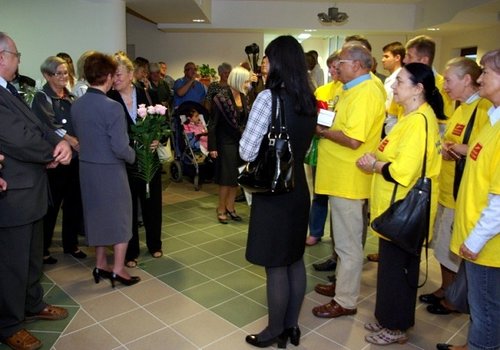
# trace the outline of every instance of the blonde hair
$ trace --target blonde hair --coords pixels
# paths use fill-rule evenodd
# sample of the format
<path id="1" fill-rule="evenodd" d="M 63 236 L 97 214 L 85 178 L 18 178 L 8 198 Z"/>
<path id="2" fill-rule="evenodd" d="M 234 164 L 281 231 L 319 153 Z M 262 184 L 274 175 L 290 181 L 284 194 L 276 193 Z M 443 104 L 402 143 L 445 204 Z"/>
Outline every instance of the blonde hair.
<path id="1" fill-rule="evenodd" d="M 118 66 L 122 66 L 126 68 L 128 72 L 133 72 L 134 70 L 134 65 L 127 55 L 122 52 L 118 52 L 115 54 L 115 58 L 118 64 Z"/>

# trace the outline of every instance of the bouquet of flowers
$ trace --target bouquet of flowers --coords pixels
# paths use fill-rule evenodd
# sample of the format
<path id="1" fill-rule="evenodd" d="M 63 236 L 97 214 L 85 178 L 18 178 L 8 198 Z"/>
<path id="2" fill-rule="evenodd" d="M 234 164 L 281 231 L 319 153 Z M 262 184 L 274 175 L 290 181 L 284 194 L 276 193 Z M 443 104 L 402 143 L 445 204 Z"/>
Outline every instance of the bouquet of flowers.
<path id="1" fill-rule="evenodd" d="M 135 124 L 131 126 L 131 136 L 134 142 L 134 148 L 136 152 L 137 166 L 137 176 L 146 182 L 146 198 L 150 198 L 150 193 L 149 184 L 157 170 L 160 168 L 161 164 L 155 150 L 150 147 L 154 140 L 159 140 L 163 137 L 167 136 L 171 133 L 167 126 L 166 113 L 167 109 L 164 105 L 147 106 L 141 103 L 137 111 L 138 117 Z"/>

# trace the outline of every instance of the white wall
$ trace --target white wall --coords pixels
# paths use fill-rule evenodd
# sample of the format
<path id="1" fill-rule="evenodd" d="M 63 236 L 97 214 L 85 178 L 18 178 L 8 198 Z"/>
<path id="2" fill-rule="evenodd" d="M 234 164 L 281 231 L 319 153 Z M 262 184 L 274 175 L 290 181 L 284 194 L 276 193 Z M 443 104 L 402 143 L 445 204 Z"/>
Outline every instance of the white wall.
<path id="1" fill-rule="evenodd" d="M 162 32 L 154 25 L 127 14 L 127 44 L 135 46 L 135 56 L 142 56 L 153 62 L 162 60 L 167 62 L 168 68 L 167 73 L 175 79 L 184 76 L 183 69 L 185 63 L 191 61 L 198 65 L 208 64 L 215 69 L 224 61 L 234 66 L 247 59 L 244 49 L 248 44 L 257 43 L 260 47 L 262 56 L 264 48 L 262 34 L 243 32 L 214 33 L 209 31 L 201 32 Z"/>
<path id="2" fill-rule="evenodd" d="M 93 49 L 110 53 L 120 50 L 124 50 L 126 41 L 125 32 L 125 4 L 123 0 L 51 0 L 49 6 L 47 1 L 29 0 L 0 0 L 0 30 L 8 33 L 15 41 L 18 49 L 22 54 L 20 72 L 36 79 L 41 79 L 39 68 L 42 62 L 48 57 L 62 51 L 69 53 L 75 62 L 84 51 Z"/>

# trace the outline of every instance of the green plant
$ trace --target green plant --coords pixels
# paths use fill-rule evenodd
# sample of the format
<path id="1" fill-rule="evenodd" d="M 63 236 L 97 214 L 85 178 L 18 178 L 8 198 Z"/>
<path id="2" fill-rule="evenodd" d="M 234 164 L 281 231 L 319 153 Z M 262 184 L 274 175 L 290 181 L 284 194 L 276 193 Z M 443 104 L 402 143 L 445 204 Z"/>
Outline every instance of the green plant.
<path id="1" fill-rule="evenodd" d="M 208 64 L 203 64 L 200 66 L 198 66 L 198 70 L 201 77 L 204 78 L 214 78 L 216 75 L 216 71 L 213 67 L 212 69 Z"/>

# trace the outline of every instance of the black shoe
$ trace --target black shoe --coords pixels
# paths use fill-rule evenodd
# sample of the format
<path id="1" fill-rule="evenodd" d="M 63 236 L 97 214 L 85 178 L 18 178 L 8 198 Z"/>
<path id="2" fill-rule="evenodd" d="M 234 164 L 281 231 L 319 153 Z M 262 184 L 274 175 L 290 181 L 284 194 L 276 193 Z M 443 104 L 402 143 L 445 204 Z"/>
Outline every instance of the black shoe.
<path id="1" fill-rule="evenodd" d="M 287 338 L 283 338 L 282 335 L 272 338 L 268 340 L 259 340 L 257 334 L 252 334 L 245 337 L 246 342 L 254 346 L 261 348 L 269 347 L 275 343 L 278 343 L 278 348 L 286 348 L 286 344 Z"/>
<path id="2" fill-rule="evenodd" d="M 320 271 L 334 271 L 336 267 L 337 263 L 337 261 L 331 258 L 330 258 L 325 261 L 321 263 L 316 264 L 312 264 L 315 270 Z"/>
<path id="3" fill-rule="evenodd" d="M 83 259 L 87 257 L 87 256 L 82 250 L 78 249 L 77 251 L 69 253 L 73 256 L 73 257 L 79 259 Z"/>
<path id="4" fill-rule="evenodd" d="M 51 264 L 49 265 L 55 264 L 59 261 L 58 260 L 49 255 L 49 256 L 43 258 L 43 264 Z"/>
<path id="5" fill-rule="evenodd" d="M 96 284 L 99 283 L 99 282 L 101 278 L 106 279 L 111 279 L 112 275 L 113 274 L 109 271 L 97 268 L 98 267 L 95 267 L 92 273 Z"/>
<path id="6" fill-rule="evenodd" d="M 453 346 L 453 345 L 445 343 L 438 343 L 436 346 L 437 350 L 448 350 L 452 348 Z"/>
<path id="7" fill-rule="evenodd" d="M 444 306 L 440 303 L 436 303 L 438 304 L 432 304 L 427 306 L 426 308 L 428 312 L 432 314 L 443 315 L 447 315 L 452 313 L 457 312 L 457 311 L 450 309 Z"/>
<path id="8" fill-rule="evenodd" d="M 131 276 L 130 279 L 127 279 L 115 273 L 112 273 L 110 278 L 112 287 L 113 289 L 115 286 L 115 281 L 117 281 L 127 286 L 129 286 L 133 285 L 137 283 L 141 280 L 139 276 Z"/>
<path id="9" fill-rule="evenodd" d="M 299 327 L 292 327 L 285 329 L 285 330 L 280 337 L 281 339 L 282 337 L 282 344 L 284 340 L 285 346 L 288 338 L 290 339 L 290 343 L 296 346 L 298 346 L 300 342 L 300 340 L 301 332 Z"/>
<path id="10" fill-rule="evenodd" d="M 422 302 L 429 304 L 439 304 L 442 299 L 445 299 L 442 297 L 437 297 L 435 294 L 431 293 L 429 294 L 423 294 L 419 296 L 419 300 Z"/>
<path id="11" fill-rule="evenodd" d="M 242 218 L 237 214 L 235 210 L 231 211 L 233 212 L 229 211 L 226 207 L 226 215 L 229 216 L 232 220 L 237 221 L 242 221 Z"/>

